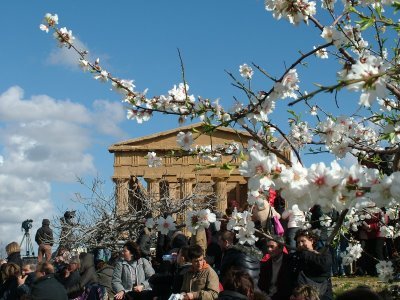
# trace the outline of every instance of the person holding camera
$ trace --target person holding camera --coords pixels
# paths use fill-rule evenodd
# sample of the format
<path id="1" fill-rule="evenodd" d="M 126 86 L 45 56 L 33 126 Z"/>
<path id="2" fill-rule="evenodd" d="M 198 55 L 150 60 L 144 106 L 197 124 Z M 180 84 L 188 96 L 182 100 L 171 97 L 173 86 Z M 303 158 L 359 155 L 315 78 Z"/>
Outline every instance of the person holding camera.
<path id="1" fill-rule="evenodd" d="M 52 246 L 54 242 L 53 233 L 52 229 L 50 227 L 50 221 L 47 219 L 43 219 L 42 223 L 42 227 L 39 228 L 36 233 L 35 238 L 36 243 L 39 245 L 38 252 L 38 263 L 42 262 L 43 258 L 44 255 L 47 263 L 48 262 L 49 262 L 51 258 L 51 252 Z"/>

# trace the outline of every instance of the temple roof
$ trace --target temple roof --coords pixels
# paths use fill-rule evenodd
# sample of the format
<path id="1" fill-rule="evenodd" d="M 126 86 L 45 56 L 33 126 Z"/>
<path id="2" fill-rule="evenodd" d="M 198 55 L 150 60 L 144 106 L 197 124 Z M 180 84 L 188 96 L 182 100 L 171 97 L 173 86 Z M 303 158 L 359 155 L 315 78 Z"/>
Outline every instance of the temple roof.
<path id="1" fill-rule="evenodd" d="M 227 142 L 235 142 L 247 144 L 247 141 L 252 137 L 248 132 L 240 131 L 225 127 L 219 127 L 215 129 L 210 138 L 210 134 L 201 134 L 203 123 L 196 123 L 185 126 L 182 126 L 174 129 L 168 130 L 137 138 L 131 139 L 113 144 L 108 149 L 110 153 L 129 151 L 152 150 L 170 150 L 179 149 L 179 146 L 176 141 L 176 137 L 179 132 L 187 132 L 191 131 L 195 140 L 193 144 L 198 145 L 223 144 Z"/>

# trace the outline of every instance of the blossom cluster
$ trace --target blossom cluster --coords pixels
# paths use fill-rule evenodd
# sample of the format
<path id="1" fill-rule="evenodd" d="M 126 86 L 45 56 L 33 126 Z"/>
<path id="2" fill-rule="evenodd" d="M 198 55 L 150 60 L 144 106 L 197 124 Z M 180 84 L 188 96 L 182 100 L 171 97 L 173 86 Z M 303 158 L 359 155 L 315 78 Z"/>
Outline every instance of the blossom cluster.
<path id="1" fill-rule="evenodd" d="M 386 85 L 387 81 L 387 76 L 384 75 L 389 67 L 386 61 L 381 57 L 376 56 L 366 51 L 362 56 L 359 57 L 356 63 L 352 65 L 350 70 L 345 69 L 338 73 L 339 80 L 354 82 L 346 86 L 347 88 L 354 91 L 361 91 L 361 94 L 359 104 L 368 107 L 370 107 L 377 98 L 384 99 L 388 93 Z"/>
<path id="2" fill-rule="evenodd" d="M 282 18 L 286 19 L 293 24 L 297 24 L 302 21 L 307 22 L 309 17 L 310 16 L 315 15 L 316 11 L 316 2 L 312 1 L 302 0 L 265 0 L 265 9 L 268 11 L 272 11 L 273 16 L 278 20 Z"/>
<path id="3" fill-rule="evenodd" d="M 385 282 L 387 282 L 393 279 L 393 276 L 394 272 L 393 263 L 390 261 L 381 261 L 377 263 L 376 267 L 379 279 Z"/>
<path id="4" fill-rule="evenodd" d="M 156 219 L 150 218 L 146 219 L 145 224 L 146 227 L 152 229 L 155 227 L 160 233 L 166 235 L 171 231 L 172 231 L 176 230 L 176 226 L 175 221 L 172 216 L 169 215 L 165 217 L 165 218 L 161 216 Z"/>
<path id="5" fill-rule="evenodd" d="M 360 243 L 358 241 L 354 241 L 350 243 L 345 252 L 341 253 L 342 259 L 342 264 L 345 265 L 349 265 L 361 257 L 363 250 Z"/>
<path id="6" fill-rule="evenodd" d="M 217 221 L 216 219 L 216 215 L 213 213 L 208 209 L 202 209 L 204 210 L 197 211 L 193 211 L 191 210 L 187 211 L 186 216 L 186 224 L 187 228 L 192 234 L 196 234 L 198 230 L 203 228 L 207 228 L 211 225 L 209 224 Z"/>
<path id="7" fill-rule="evenodd" d="M 361 122 L 357 122 L 354 118 L 344 117 L 339 117 L 335 119 L 329 117 L 324 121 L 318 123 L 316 130 L 321 142 L 323 142 L 328 150 L 338 158 L 343 158 L 348 153 L 352 151 L 354 154 L 361 151 L 354 150 L 354 146 L 364 147 L 367 149 L 379 148 L 378 140 L 379 136 L 373 127 L 364 126 Z"/>
<path id="8" fill-rule="evenodd" d="M 332 162 L 330 168 L 321 162 L 312 164 L 309 168 L 303 166 L 297 161 L 290 166 L 280 163 L 275 154 L 271 153 L 267 154 L 260 148 L 254 147 L 248 150 L 248 160 L 243 162 L 239 169 L 241 175 L 248 178 L 249 198 L 253 202 L 261 202 L 253 200 L 263 196 L 264 192 L 271 187 L 280 191 L 282 196 L 288 203 L 289 207 L 298 203 L 300 210 L 307 210 L 315 204 L 320 204 L 323 210 L 328 211 L 334 208 L 339 211 L 351 207 L 362 208 L 369 207 L 372 203 L 378 207 L 394 207 L 400 203 L 400 172 L 394 172 L 390 175 L 381 175 L 378 170 L 368 168 L 362 165 L 355 164 L 349 168 L 340 166 L 336 161 Z"/>
<path id="9" fill-rule="evenodd" d="M 254 245 L 254 243 L 259 239 L 255 235 L 255 224 L 252 220 L 252 216 L 251 212 L 246 210 L 242 212 L 238 212 L 236 206 L 229 220 L 227 225 L 227 229 L 237 232 L 236 235 L 240 244 L 244 244 L 246 243 L 250 245 Z"/>

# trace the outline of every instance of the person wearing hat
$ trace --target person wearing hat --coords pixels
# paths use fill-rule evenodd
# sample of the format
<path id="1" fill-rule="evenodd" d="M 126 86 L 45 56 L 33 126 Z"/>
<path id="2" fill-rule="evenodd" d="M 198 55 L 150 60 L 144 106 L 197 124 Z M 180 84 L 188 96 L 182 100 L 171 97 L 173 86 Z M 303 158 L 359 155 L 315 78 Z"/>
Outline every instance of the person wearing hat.
<path id="1" fill-rule="evenodd" d="M 50 227 L 50 220 L 48 219 L 43 219 L 42 223 L 42 227 L 39 228 L 36 233 L 35 238 L 36 243 L 39 245 L 38 252 L 38 263 L 42 262 L 43 258 L 44 255 L 45 257 L 46 262 L 49 262 L 51 257 L 51 249 L 54 242 L 53 233 L 52 229 Z"/>

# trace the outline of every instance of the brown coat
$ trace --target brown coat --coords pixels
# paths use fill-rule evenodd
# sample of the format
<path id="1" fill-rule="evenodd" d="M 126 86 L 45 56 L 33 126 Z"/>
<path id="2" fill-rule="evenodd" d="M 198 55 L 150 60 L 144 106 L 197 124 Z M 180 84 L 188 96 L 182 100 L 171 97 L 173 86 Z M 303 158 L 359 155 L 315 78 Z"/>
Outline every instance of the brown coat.
<path id="1" fill-rule="evenodd" d="M 203 249 L 203 253 L 204 255 L 206 254 L 207 246 L 207 239 L 206 230 L 204 228 L 198 229 L 195 235 L 194 236 L 193 234 L 190 240 L 190 245 L 199 245 Z"/>
<path id="2" fill-rule="evenodd" d="M 184 274 L 181 292 L 193 293 L 194 299 L 203 300 L 214 300 L 218 298 L 219 290 L 219 280 L 218 276 L 214 270 L 210 266 L 206 266 L 208 267 L 203 269 L 198 272 L 195 272 L 191 269 Z"/>

